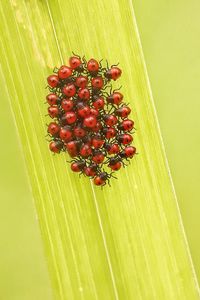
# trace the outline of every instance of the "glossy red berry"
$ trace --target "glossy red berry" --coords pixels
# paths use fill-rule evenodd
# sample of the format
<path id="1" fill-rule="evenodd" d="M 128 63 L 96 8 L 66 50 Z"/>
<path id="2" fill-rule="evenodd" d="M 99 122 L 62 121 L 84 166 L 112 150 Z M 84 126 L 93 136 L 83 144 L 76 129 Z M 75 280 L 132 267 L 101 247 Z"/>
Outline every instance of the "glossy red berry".
<path id="1" fill-rule="evenodd" d="M 126 145 L 129 144 L 133 141 L 133 137 L 129 134 L 121 134 L 116 137 L 116 138 L 119 143 L 122 144 Z"/>
<path id="2" fill-rule="evenodd" d="M 83 157 L 87 158 L 88 157 L 92 154 L 92 150 L 90 146 L 86 144 L 82 145 L 80 149 L 80 153 L 79 154 Z"/>
<path id="3" fill-rule="evenodd" d="M 52 93 L 46 96 L 46 101 L 47 99 L 48 104 L 52 106 L 52 105 L 56 105 L 58 102 L 59 98 L 56 94 Z"/>
<path id="4" fill-rule="evenodd" d="M 51 143 L 50 141 L 49 148 L 50 150 L 55 153 L 59 153 L 61 150 L 63 146 L 63 143 L 60 141 L 52 141 Z"/>
<path id="5" fill-rule="evenodd" d="M 71 139 L 72 137 L 72 130 L 70 126 L 66 125 L 67 126 L 61 127 L 59 134 L 60 138 L 64 141 L 67 141 Z"/>
<path id="6" fill-rule="evenodd" d="M 89 89 L 85 88 L 83 89 L 79 89 L 78 92 L 78 97 L 81 99 L 86 101 L 90 99 L 90 93 Z"/>
<path id="7" fill-rule="evenodd" d="M 65 85 L 62 90 L 63 93 L 68 97 L 73 97 L 76 93 L 76 89 L 74 84 L 70 83 L 66 85 Z"/>
<path id="8" fill-rule="evenodd" d="M 123 118 L 127 118 L 131 111 L 131 110 L 130 108 L 126 106 L 123 106 L 121 107 L 116 110 L 115 109 L 115 114 L 120 117 Z"/>
<path id="9" fill-rule="evenodd" d="M 61 106 L 63 110 L 67 112 L 67 111 L 71 111 L 74 105 L 74 102 L 70 99 L 63 99 L 61 102 Z"/>
<path id="10" fill-rule="evenodd" d="M 103 87 L 104 83 L 103 78 L 100 76 L 92 78 L 91 83 L 93 88 L 96 89 L 101 89 Z"/>
<path id="11" fill-rule="evenodd" d="M 118 105 L 122 102 L 123 98 L 123 95 L 119 92 L 114 92 L 114 93 L 107 97 L 107 102 L 113 104 Z"/>
<path id="12" fill-rule="evenodd" d="M 93 74 L 97 74 L 99 69 L 99 63 L 94 59 L 90 59 L 87 64 L 87 68 L 89 72 Z"/>
<path id="13" fill-rule="evenodd" d="M 59 83 L 59 79 L 57 75 L 50 75 L 47 79 L 48 85 L 53 88 L 57 87 Z"/>
<path id="14" fill-rule="evenodd" d="M 74 57 L 70 57 L 69 62 L 70 67 L 75 70 L 81 69 L 80 68 L 82 65 L 81 59 L 79 57 L 73 56 Z"/>
<path id="15" fill-rule="evenodd" d="M 50 106 L 48 109 L 48 113 L 51 118 L 54 118 L 58 116 L 59 112 L 59 108 L 56 106 Z"/>
<path id="16" fill-rule="evenodd" d="M 88 78 L 85 76 L 80 76 L 76 78 L 75 85 L 78 87 L 83 89 L 87 86 L 88 82 Z"/>
<path id="17" fill-rule="evenodd" d="M 118 120 L 116 116 L 115 115 L 105 114 L 103 117 L 104 120 L 106 125 L 109 126 L 114 126 L 117 122 Z"/>
<path id="18" fill-rule="evenodd" d="M 95 116 L 89 116 L 85 118 L 83 122 L 83 125 L 86 127 L 90 128 L 94 128 L 96 126 L 97 122 L 97 120 Z"/>
<path id="19" fill-rule="evenodd" d="M 105 72 L 105 74 L 104 74 L 107 79 L 111 80 L 111 79 L 115 81 L 116 80 L 120 77 L 122 72 L 120 68 L 116 67 L 111 67 L 110 69 Z"/>
<path id="20" fill-rule="evenodd" d="M 95 109 L 103 109 L 105 104 L 104 98 L 100 96 L 98 96 L 94 98 L 93 104 L 92 104 Z"/>
<path id="21" fill-rule="evenodd" d="M 60 67 L 58 71 L 58 77 L 61 79 L 65 79 L 71 76 L 72 74 L 72 69 L 69 67 L 64 65 Z"/>
<path id="22" fill-rule="evenodd" d="M 72 163 L 71 164 L 71 170 L 74 172 L 79 172 L 83 170 L 86 164 L 84 160 L 79 160 L 81 161 L 76 161 Z"/>
<path id="23" fill-rule="evenodd" d="M 53 136 L 55 136 L 59 133 L 60 129 L 60 127 L 57 123 L 53 122 L 51 122 L 48 126 L 47 132 Z"/>

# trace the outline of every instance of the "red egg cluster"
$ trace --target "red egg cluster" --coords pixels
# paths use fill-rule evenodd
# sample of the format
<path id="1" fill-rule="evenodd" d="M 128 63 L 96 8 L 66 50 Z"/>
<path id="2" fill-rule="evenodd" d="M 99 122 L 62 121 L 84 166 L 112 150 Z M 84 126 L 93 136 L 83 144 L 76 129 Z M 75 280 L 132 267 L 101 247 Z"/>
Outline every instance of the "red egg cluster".
<path id="1" fill-rule="evenodd" d="M 72 171 L 81 173 L 93 179 L 95 185 L 105 185 L 113 175 L 114 171 L 118 171 L 122 166 L 126 166 L 123 160 L 128 160 L 132 158 L 136 152 L 136 148 L 130 145 L 133 140 L 132 131 L 134 127 L 134 122 L 128 118 L 131 110 L 123 101 L 123 95 L 118 90 L 113 90 L 111 84 L 112 80 L 116 81 L 121 75 L 122 71 L 115 65 L 106 68 L 102 67 L 101 63 L 94 59 L 86 61 L 83 56 L 82 60 L 79 56 L 75 55 L 69 59 L 69 66 L 64 65 L 59 68 L 54 70 L 54 75 L 50 75 L 47 79 L 49 91 L 50 91 L 46 98 L 49 105 L 48 110 L 48 114 L 53 120 L 48 126 L 47 131 L 51 138 L 49 146 L 50 150 L 55 153 L 67 152 L 72 159 L 70 163 Z"/>

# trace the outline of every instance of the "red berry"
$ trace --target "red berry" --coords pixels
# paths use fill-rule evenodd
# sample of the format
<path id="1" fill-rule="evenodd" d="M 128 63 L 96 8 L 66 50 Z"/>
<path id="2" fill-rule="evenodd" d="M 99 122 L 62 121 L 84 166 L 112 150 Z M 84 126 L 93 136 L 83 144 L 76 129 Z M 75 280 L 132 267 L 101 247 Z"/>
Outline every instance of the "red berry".
<path id="1" fill-rule="evenodd" d="M 61 79 L 65 79 L 71 76 L 72 75 L 72 71 L 70 67 L 63 65 L 63 67 L 62 65 L 58 71 L 58 77 Z"/>
<path id="2" fill-rule="evenodd" d="M 59 110 L 57 106 L 50 106 L 48 109 L 48 113 L 51 118 L 54 118 L 58 116 L 59 112 Z"/>
<path id="3" fill-rule="evenodd" d="M 68 97 L 73 97 L 76 93 L 76 89 L 74 84 L 70 83 L 64 86 L 62 91 L 63 91 L 64 94 Z"/>
<path id="4" fill-rule="evenodd" d="M 56 136 L 59 132 L 60 131 L 60 127 L 57 123 L 53 122 L 51 122 L 48 126 L 48 130 L 47 128 L 48 133 L 52 135 L 52 136 Z"/>
<path id="5" fill-rule="evenodd" d="M 52 105 L 56 105 L 58 101 L 59 97 L 55 94 L 52 93 L 46 96 L 46 97 L 48 104 L 52 106 Z"/>
<path id="6" fill-rule="evenodd" d="M 101 89 L 103 87 L 104 83 L 103 78 L 100 76 L 92 78 L 91 83 L 93 88 L 97 89 Z"/>
<path id="7" fill-rule="evenodd" d="M 84 89 L 87 85 L 88 81 L 88 78 L 85 76 L 80 76 L 76 78 L 75 85 L 80 88 Z"/>
<path id="8" fill-rule="evenodd" d="M 69 111 L 73 108 L 74 104 L 72 100 L 68 99 L 63 99 L 61 103 L 61 108 L 62 106 L 63 110 L 67 112 L 68 111 Z"/>
<path id="9" fill-rule="evenodd" d="M 50 150 L 55 153 L 59 153 L 61 150 L 63 146 L 63 143 L 60 141 L 52 141 L 51 143 L 50 141 L 49 148 Z"/>
<path id="10" fill-rule="evenodd" d="M 117 67 L 111 67 L 110 69 L 106 71 L 104 75 L 105 75 L 106 78 L 110 80 L 111 79 L 115 80 L 114 81 L 118 79 L 121 75 L 122 72 L 121 69 L 120 69 Z"/>
<path id="11" fill-rule="evenodd" d="M 90 73 L 94 74 L 98 73 L 99 67 L 99 63 L 94 59 L 90 59 L 87 64 L 87 68 Z"/>
<path id="12" fill-rule="evenodd" d="M 62 140 L 66 141 L 71 139 L 72 137 L 72 131 L 71 127 L 66 125 L 67 126 L 61 127 L 59 135 Z"/>
<path id="13" fill-rule="evenodd" d="M 81 59 L 79 57 L 73 56 L 74 57 L 70 57 L 69 62 L 70 67 L 75 70 L 80 68 L 82 64 Z"/>
<path id="14" fill-rule="evenodd" d="M 48 85 L 53 88 L 57 87 L 59 83 L 59 79 L 57 75 L 50 75 L 47 79 Z"/>
<path id="15" fill-rule="evenodd" d="M 92 154 L 92 150 L 90 146 L 86 144 L 85 144 L 81 146 L 80 150 L 80 154 L 81 156 L 86 158 L 90 156 Z"/>
<path id="16" fill-rule="evenodd" d="M 78 92 L 78 97 L 83 100 L 89 100 L 90 96 L 90 91 L 86 88 L 82 89 L 79 89 Z"/>
<path id="17" fill-rule="evenodd" d="M 86 127 L 90 128 L 94 128 L 96 126 L 97 122 L 96 117 L 92 116 L 89 116 L 85 118 L 83 122 L 83 125 Z"/>

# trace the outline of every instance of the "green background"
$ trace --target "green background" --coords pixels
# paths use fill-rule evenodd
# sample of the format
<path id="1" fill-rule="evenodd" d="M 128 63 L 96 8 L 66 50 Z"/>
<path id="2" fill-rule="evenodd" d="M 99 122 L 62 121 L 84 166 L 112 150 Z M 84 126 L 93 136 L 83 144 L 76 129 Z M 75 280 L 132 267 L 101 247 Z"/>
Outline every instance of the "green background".
<path id="1" fill-rule="evenodd" d="M 200 228 L 200 205 L 198 201 L 200 193 L 199 179 L 200 161 L 199 157 L 200 149 L 200 132 L 199 105 L 200 87 L 199 83 L 200 75 L 200 2 L 196 0 L 187 1 L 183 0 L 168 1 L 162 0 L 133 0 L 146 62 L 163 137 L 181 212 L 193 260 L 198 277 L 200 278 L 200 266 L 198 228 Z M 0 115 L 1 123 L 1 137 L 2 145 L 0 151 L 1 158 L 0 193 L 0 247 L 1 251 L 0 260 L 0 298 L 7 300 L 52 299 L 50 284 L 38 226 L 36 214 L 26 172 L 20 145 L 6 97 L 2 96 Z"/>

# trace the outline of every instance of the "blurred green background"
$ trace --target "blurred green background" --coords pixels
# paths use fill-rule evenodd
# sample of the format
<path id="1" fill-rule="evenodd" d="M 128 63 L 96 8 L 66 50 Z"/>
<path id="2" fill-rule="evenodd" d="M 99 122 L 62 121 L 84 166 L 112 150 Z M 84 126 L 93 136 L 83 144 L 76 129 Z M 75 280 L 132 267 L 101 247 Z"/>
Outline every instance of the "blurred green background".
<path id="1" fill-rule="evenodd" d="M 200 258 L 199 254 L 200 246 L 199 232 L 200 224 L 200 206 L 199 202 L 200 194 L 199 176 L 200 168 L 200 120 L 199 116 L 200 80 L 200 0 L 142 0 L 133 0 L 134 7 L 153 93 L 163 137 L 181 212 L 193 260 L 197 274 L 200 280 Z M 1 160 L 0 187 L 0 276 L 0 299 L 13 300 L 52 299 L 51 288 L 37 220 L 36 213 L 21 151 L 20 144 L 7 100 L 5 95 L 1 95 L 1 108 L 0 112 L 2 145 L 0 149 Z"/>

